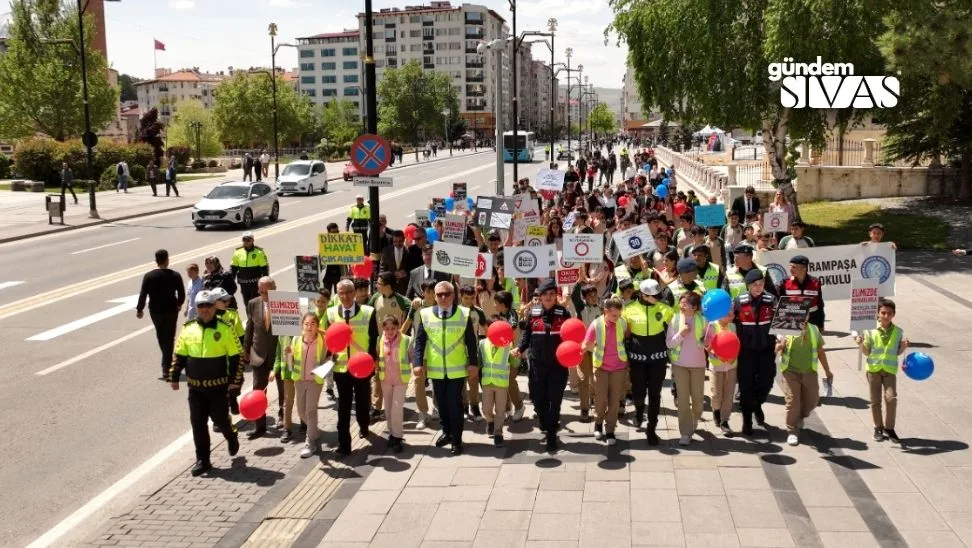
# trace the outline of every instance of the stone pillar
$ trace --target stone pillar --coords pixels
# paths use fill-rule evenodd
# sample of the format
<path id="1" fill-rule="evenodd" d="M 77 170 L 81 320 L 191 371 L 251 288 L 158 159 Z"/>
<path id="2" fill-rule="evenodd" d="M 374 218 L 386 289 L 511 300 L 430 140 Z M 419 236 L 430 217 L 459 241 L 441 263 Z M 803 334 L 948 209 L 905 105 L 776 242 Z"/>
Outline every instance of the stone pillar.
<path id="1" fill-rule="evenodd" d="M 801 144 L 800 152 L 800 156 L 797 163 L 799 165 L 805 166 L 810 164 L 810 146 L 808 141 L 804 140 Z"/>
<path id="2" fill-rule="evenodd" d="M 867 139 L 863 139 L 864 151 L 864 157 L 861 165 L 864 167 L 874 167 L 874 148 L 875 140 L 869 138 Z"/>
<path id="3" fill-rule="evenodd" d="M 732 186 L 736 185 L 737 181 L 737 164 L 730 164 L 726 167 L 728 168 L 727 181 L 727 186 Z"/>

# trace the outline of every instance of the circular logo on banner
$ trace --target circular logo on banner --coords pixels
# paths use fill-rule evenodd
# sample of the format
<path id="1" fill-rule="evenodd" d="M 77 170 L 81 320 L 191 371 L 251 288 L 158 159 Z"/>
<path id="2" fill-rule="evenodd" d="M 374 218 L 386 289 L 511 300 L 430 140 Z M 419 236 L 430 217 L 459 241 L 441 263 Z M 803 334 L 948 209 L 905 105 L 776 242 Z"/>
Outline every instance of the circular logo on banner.
<path id="1" fill-rule="evenodd" d="M 788 276 L 786 269 L 782 265 L 773 263 L 766 266 L 766 268 L 769 273 L 774 285 L 778 285 L 784 281 Z"/>
<path id="2" fill-rule="evenodd" d="M 770 226 L 775 229 L 780 227 L 781 221 L 778 217 L 772 217 L 770 221 Z"/>
<path id="3" fill-rule="evenodd" d="M 643 243 L 641 238 L 637 236 L 633 236 L 629 238 L 628 243 L 629 247 L 634 250 L 638 250 L 642 247 Z"/>
<path id="4" fill-rule="evenodd" d="M 560 262 L 562 268 L 565 269 L 571 269 L 575 267 L 575 264 L 571 262 L 567 262 L 562 259 L 562 256 Z"/>
<path id="5" fill-rule="evenodd" d="M 481 254 L 477 254 L 477 263 L 475 272 L 475 276 L 478 278 L 484 274 L 486 269 L 486 262 L 485 257 Z"/>
<path id="6" fill-rule="evenodd" d="M 525 251 L 520 251 L 514 255 L 513 259 L 515 268 L 521 272 L 530 272 L 534 270 L 539 262 L 534 252 L 523 250 Z"/>
<path id="7" fill-rule="evenodd" d="M 574 249 L 575 255 L 580 256 L 586 256 L 590 251 L 588 244 L 581 242 L 576 244 Z"/>
<path id="8" fill-rule="evenodd" d="M 451 260 L 447 252 L 443 250 L 438 250 L 436 253 L 436 258 L 438 262 L 444 266 L 447 266 L 451 264 Z"/>
<path id="9" fill-rule="evenodd" d="M 883 257 L 875 255 L 869 257 L 864 260 L 861 266 L 861 274 L 864 278 L 871 279 L 878 279 L 881 284 L 887 282 L 891 275 L 891 267 L 889 262 Z"/>

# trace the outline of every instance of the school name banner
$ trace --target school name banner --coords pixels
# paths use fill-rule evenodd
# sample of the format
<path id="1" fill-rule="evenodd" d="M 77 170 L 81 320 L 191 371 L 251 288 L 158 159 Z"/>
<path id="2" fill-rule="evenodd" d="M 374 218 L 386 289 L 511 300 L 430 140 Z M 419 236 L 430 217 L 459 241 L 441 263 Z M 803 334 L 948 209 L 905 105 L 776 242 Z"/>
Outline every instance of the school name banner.
<path id="1" fill-rule="evenodd" d="M 820 280 L 823 288 L 823 296 L 825 300 L 850 300 L 852 296 L 852 283 L 858 280 L 878 280 L 878 293 L 882 297 L 894 296 L 895 292 L 895 253 L 889 242 L 880 244 L 829 246 L 788 250 L 767 251 L 759 253 L 754 259 L 759 264 L 768 269 L 775 285 L 790 277 L 790 261 L 794 256 L 803 255 L 809 259 L 808 273 Z"/>

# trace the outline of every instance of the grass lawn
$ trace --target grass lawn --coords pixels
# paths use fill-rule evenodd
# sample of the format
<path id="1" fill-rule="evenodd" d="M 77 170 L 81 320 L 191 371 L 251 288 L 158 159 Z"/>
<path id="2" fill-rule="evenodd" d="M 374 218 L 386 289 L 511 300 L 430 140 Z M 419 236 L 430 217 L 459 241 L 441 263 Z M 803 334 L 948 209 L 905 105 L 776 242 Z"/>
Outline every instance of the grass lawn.
<path id="1" fill-rule="evenodd" d="M 927 249 L 944 250 L 948 249 L 947 235 L 949 226 L 944 221 L 928 216 L 897 211 L 881 210 L 878 205 L 863 203 L 848 204 L 840 202 L 816 202 L 800 205 L 800 214 L 808 226 L 806 232 L 818 246 L 827 245 L 841 245 L 857 243 L 868 239 L 867 233 L 869 225 L 876 222 L 883 223 L 886 232 L 885 240 L 895 242 L 899 249 Z"/>

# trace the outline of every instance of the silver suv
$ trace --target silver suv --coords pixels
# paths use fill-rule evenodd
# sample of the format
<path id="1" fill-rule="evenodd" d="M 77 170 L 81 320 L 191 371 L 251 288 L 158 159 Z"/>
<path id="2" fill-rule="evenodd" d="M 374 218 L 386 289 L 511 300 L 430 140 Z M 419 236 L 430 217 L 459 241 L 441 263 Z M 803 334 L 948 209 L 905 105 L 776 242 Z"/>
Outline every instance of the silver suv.
<path id="1" fill-rule="evenodd" d="M 192 212 L 192 222 L 197 230 L 202 230 L 208 225 L 236 225 L 248 228 L 257 220 L 267 218 L 271 223 L 279 219 L 279 205 L 277 194 L 268 184 L 261 182 L 230 182 L 221 184 L 214 188 L 202 199 L 194 205 Z"/>
<path id="2" fill-rule="evenodd" d="M 328 189 L 326 168 L 324 162 L 317 160 L 301 160 L 289 163 L 282 170 L 277 183 L 277 190 L 280 194 L 301 192 L 312 196 L 317 190 L 327 194 Z"/>

